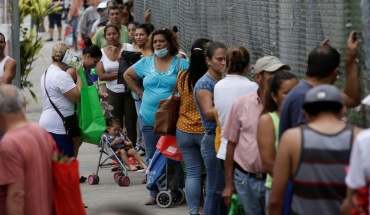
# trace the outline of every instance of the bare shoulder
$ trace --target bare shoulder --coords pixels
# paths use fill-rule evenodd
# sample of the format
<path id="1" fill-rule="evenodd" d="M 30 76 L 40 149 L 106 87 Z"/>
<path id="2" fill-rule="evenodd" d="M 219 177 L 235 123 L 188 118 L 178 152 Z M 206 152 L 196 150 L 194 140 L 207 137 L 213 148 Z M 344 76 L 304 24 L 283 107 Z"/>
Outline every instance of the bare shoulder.
<path id="1" fill-rule="evenodd" d="M 301 131 L 300 127 L 297 127 L 286 130 L 284 133 L 283 133 L 280 139 L 280 142 L 283 144 L 290 145 L 295 146 L 293 145 L 298 145 L 296 143 L 300 142 L 301 138 Z"/>
<path id="2" fill-rule="evenodd" d="M 264 113 L 266 114 L 261 115 L 259 119 L 259 123 L 262 124 L 266 125 L 271 124 L 273 125 L 273 121 L 271 117 L 268 113 Z"/>
<path id="3" fill-rule="evenodd" d="M 12 58 L 7 58 L 9 59 L 5 62 L 5 66 L 16 66 L 16 61 Z"/>

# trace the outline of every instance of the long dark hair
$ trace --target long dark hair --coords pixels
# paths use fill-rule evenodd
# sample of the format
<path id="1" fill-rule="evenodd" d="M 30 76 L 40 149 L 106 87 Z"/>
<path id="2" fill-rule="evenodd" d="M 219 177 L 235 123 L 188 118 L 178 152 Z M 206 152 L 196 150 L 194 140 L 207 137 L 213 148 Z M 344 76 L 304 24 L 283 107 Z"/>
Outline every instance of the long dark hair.
<path id="1" fill-rule="evenodd" d="M 212 42 L 211 40 L 203 38 L 200 39 L 197 39 L 193 44 L 191 48 L 191 50 L 190 65 L 188 69 L 182 77 L 180 84 L 180 85 L 183 89 L 185 81 L 186 74 L 187 76 L 188 74 L 188 88 L 189 92 L 191 92 L 197 81 L 207 72 L 208 68 L 207 64 L 205 60 L 205 51 L 208 44 Z"/>
<path id="2" fill-rule="evenodd" d="M 274 75 L 269 81 L 268 89 L 266 89 L 265 94 L 265 103 L 263 109 L 262 114 L 275 111 L 278 110 L 278 105 L 273 99 L 271 94 L 277 95 L 280 88 L 283 82 L 289 80 L 293 79 L 297 79 L 297 76 L 290 72 L 286 71 L 281 71 Z"/>

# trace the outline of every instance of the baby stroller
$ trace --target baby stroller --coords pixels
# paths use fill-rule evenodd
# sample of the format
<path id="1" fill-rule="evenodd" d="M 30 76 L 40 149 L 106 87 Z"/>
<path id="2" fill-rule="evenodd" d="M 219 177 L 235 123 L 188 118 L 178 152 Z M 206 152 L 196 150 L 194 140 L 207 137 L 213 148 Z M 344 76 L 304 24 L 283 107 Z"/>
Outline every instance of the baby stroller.
<path id="1" fill-rule="evenodd" d="M 108 162 L 107 162 L 109 158 L 110 159 L 117 161 L 119 168 L 118 172 L 114 173 L 114 179 L 118 184 L 120 186 L 129 186 L 130 182 L 130 178 L 127 175 L 127 170 L 125 166 L 122 162 L 119 156 L 113 149 L 110 144 L 105 135 L 103 135 L 101 139 L 101 147 L 99 160 L 97 169 L 96 174 L 90 175 L 88 178 L 88 182 L 90 185 L 94 185 L 99 183 L 99 175 L 98 177 L 99 168 L 110 167 L 111 167 L 112 163 Z M 103 154 L 106 154 L 108 157 L 102 162 L 101 162 Z"/>
<path id="2" fill-rule="evenodd" d="M 157 149 L 148 168 L 148 175 L 146 187 L 150 189 L 154 186 L 158 187 L 159 192 L 156 198 L 157 204 L 161 207 L 167 208 L 173 203 L 176 205 L 182 204 L 185 200 L 185 194 L 183 190 L 184 184 L 184 173 L 180 162 L 172 160 L 167 158 Z"/>
<path id="3" fill-rule="evenodd" d="M 120 186 L 129 186 L 130 182 L 130 178 L 127 175 L 127 169 L 120 158 L 119 154 L 117 154 L 111 146 L 106 135 L 102 135 L 101 142 L 100 140 L 101 147 L 99 160 L 97 168 L 96 174 L 90 175 L 88 178 L 88 182 L 90 185 L 94 185 L 99 183 L 99 175 L 98 177 L 99 168 L 109 168 L 111 167 L 113 163 L 112 162 L 108 162 L 107 163 L 108 159 L 112 159 L 112 161 L 116 161 L 119 166 L 119 170 L 114 175 L 114 179 L 118 184 Z M 109 112 L 114 109 L 113 108 L 112 106 L 107 103 L 108 102 L 102 101 L 104 102 L 101 102 L 105 117 L 112 117 L 112 114 Z M 102 162 L 101 163 L 103 154 L 106 154 L 108 157 Z"/>

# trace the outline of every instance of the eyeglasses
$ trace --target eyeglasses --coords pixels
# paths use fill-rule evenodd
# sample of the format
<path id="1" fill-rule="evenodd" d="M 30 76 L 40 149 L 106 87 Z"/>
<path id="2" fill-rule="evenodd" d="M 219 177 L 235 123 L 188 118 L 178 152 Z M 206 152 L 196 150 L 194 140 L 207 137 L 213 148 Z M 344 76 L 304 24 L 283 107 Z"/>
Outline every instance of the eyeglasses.
<path id="1" fill-rule="evenodd" d="M 6 42 L 4 41 L 0 41 L 0 44 L 4 44 Z"/>

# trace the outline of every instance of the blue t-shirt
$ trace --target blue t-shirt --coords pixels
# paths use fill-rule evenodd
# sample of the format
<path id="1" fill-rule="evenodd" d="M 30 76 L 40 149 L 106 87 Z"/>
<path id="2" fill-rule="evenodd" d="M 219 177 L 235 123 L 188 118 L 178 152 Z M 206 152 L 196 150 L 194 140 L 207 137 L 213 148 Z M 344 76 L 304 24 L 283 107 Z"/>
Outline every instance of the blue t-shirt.
<path id="1" fill-rule="evenodd" d="M 155 113 L 158 109 L 158 107 L 160 100 L 166 99 L 170 96 L 175 85 L 177 80 L 177 76 L 179 71 L 183 70 L 188 69 L 189 65 L 188 61 L 175 56 L 169 68 L 166 72 L 160 72 L 156 70 L 154 61 L 155 57 L 152 56 L 148 57 L 144 57 L 133 65 L 133 69 L 140 78 L 143 78 L 144 94 L 143 92 L 142 102 L 139 113 L 143 120 L 146 125 L 154 126 Z M 180 62 L 180 70 L 178 68 L 178 60 L 182 60 Z"/>
<path id="2" fill-rule="evenodd" d="M 281 108 L 280 116 L 279 133 L 279 139 L 285 131 L 298 125 L 307 123 L 304 113 L 302 109 L 303 104 L 306 93 L 313 87 L 303 79 L 299 84 L 290 91 L 284 100 L 282 105 Z"/>
<path id="3" fill-rule="evenodd" d="M 215 134 L 215 130 L 217 126 L 217 124 L 215 120 L 209 121 L 205 118 L 204 113 L 203 113 L 197 98 L 196 95 L 197 92 L 203 89 L 205 89 L 211 91 L 212 93 L 214 92 L 214 88 L 217 82 L 209 76 L 206 74 L 204 74 L 196 83 L 194 89 L 194 94 L 196 105 L 200 114 L 201 120 L 202 120 L 203 126 L 207 134 Z"/>

